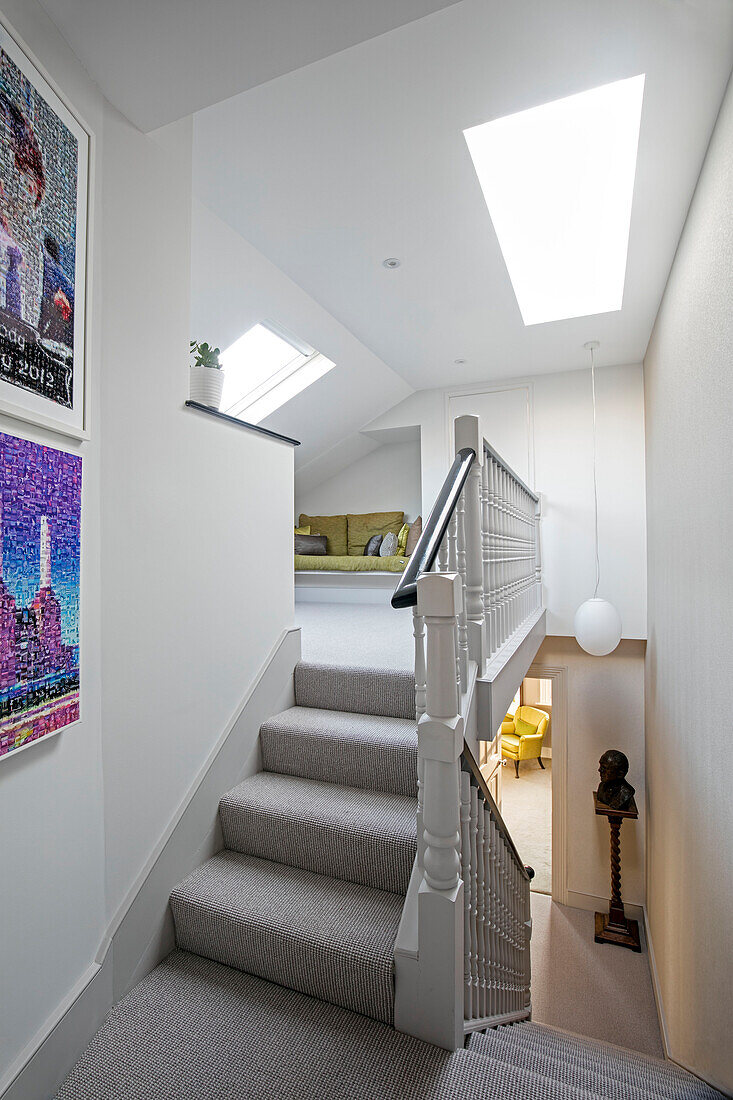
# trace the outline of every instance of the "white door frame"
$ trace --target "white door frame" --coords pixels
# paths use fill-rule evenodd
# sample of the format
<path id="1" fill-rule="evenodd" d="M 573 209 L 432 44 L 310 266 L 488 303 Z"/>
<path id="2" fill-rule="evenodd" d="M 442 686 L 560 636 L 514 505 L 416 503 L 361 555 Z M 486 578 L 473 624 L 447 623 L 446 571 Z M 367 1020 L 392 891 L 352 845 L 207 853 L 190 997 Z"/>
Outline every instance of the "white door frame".
<path id="1" fill-rule="evenodd" d="M 551 680 L 552 686 L 552 851 L 552 880 L 551 895 L 553 900 L 564 905 L 568 904 L 567 846 L 568 842 L 567 815 L 567 700 L 567 668 L 533 663 L 528 670 L 525 677 Z"/>

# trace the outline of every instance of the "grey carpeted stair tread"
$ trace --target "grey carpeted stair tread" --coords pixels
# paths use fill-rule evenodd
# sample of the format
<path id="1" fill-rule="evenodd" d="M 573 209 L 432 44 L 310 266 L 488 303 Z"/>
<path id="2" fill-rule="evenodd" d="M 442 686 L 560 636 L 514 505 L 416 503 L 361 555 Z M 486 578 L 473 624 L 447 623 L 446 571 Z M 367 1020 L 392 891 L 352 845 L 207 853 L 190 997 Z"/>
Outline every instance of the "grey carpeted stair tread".
<path id="1" fill-rule="evenodd" d="M 542 1074 L 534 1073 L 522 1067 L 498 1060 L 492 1061 L 469 1050 L 458 1050 L 453 1053 L 447 1071 L 448 1097 L 479 1097 L 483 1100 L 555 1100 L 606 1100 L 605 1094 L 585 1089 L 579 1089 Z"/>
<path id="2" fill-rule="evenodd" d="M 539 1043 L 535 1047 L 511 1040 L 516 1027 L 506 1027 L 472 1035 L 467 1049 L 492 1060 L 499 1060 L 548 1077 L 582 1090 L 589 1090 L 600 1094 L 610 1100 L 697 1100 L 708 1095 L 710 1090 L 700 1093 L 698 1080 L 688 1075 L 683 1079 L 671 1079 L 665 1074 L 657 1074 L 657 1065 L 645 1066 L 629 1058 L 623 1066 L 616 1064 L 611 1066 L 599 1052 L 594 1050 L 589 1058 L 566 1056 Z"/>
<path id="3" fill-rule="evenodd" d="M 675 1087 L 692 1087 L 703 1091 L 692 1094 L 700 1098 L 717 1098 L 719 1094 L 680 1067 L 673 1063 L 598 1040 L 563 1031 L 550 1026 L 533 1022 L 526 1022 L 504 1029 L 514 1033 L 513 1042 L 527 1049 L 534 1049 L 547 1056 L 564 1058 L 591 1069 L 602 1063 L 606 1074 L 610 1077 L 623 1080 L 633 1067 L 655 1082 L 658 1090 L 672 1089 L 671 1095 L 676 1097 Z"/>
<path id="4" fill-rule="evenodd" d="M 623 1072 L 633 1062 L 644 1071 L 654 1075 L 660 1082 L 663 1078 L 684 1082 L 694 1082 L 707 1091 L 706 1096 L 717 1097 L 717 1093 L 672 1062 L 663 1060 L 638 1052 L 615 1046 L 600 1040 L 578 1035 L 532 1021 L 512 1025 L 513 1040 L 546 1052 L 559 1054 L 563 1057 L 574 1058 L 583 1064 L 591 1066 L 602 1060 L 610 1073 L 619 1067 Z"/>
<path id="5" fill-rule="evenodd" d="M 406 893 L 416 851 L 416 822 L 417 800 L 406 796 L 374 792 L 262 771 L 247 779 L 223 798 L 219 809 L 225 846 L 233 850 L 395 893 Z"/>
<path id="6" fill-rule="evenodd" d="M 342 666 L 301 662 L 296 665 L 294 674 L 296 702 L 298 706 L 329 709 L 381 716 L 387 716 L 415 720 L 415 684 L 414 673 L 408 671 Z"/>
<path id="7" fill-rule="evenodd" d="M 179 947 L 377 1019 L 390 1022 L 393 1015 L 393 947 L 405 897 L 226 850 L 210 859 L 178 885 L 170 898 Z"/>
<path id="8" fill-rule="evenodd" d="M 417 794 L 417 735 L 414 717 L 409 719 L 360 714 L 330 709 L 296 706 L 273 716 L 264 723 L 260 731 L 262 762 L 265 770 L 349 786 L 413 796 Z"/>
<path id="9" fill-rule="evenodd" d="M 501 1063 L 492 1064 L 466 1050 L 451 1053 L 403 1034 L 386 1025 L 197 956 L 176 950 L 117 1004 L 57 1094 L 56 1100 L 378 1100 L 598 1100 Z"/>

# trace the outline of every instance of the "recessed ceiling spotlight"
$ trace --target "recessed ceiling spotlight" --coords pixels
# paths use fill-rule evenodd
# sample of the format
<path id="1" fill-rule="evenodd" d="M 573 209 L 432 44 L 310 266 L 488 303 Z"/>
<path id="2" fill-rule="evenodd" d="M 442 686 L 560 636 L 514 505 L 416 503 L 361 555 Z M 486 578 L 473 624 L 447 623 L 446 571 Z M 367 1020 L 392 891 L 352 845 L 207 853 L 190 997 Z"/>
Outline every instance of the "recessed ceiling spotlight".
<path id="1" fill-rule="evenodd" d="M 384 267 L 390 269 L 396 268 L 400 266 L 401 262 L 398 258 L 394 257 L 388 257 L 382 261 Z"/>
<path id="2" fill-rule="evenodd" d="M 457 365 L 463 365 L 467 363 L 467 360 L 464 358 L 458 358 L 454 360 L 454 364 Z"/>

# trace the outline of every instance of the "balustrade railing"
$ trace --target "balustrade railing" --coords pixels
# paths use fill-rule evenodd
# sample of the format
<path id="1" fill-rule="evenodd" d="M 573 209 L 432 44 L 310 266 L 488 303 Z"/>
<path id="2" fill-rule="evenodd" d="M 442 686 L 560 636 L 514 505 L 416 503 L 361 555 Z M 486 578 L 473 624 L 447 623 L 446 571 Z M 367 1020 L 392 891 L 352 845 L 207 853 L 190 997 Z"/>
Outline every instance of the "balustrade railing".
<path id="1" fill-rule="evenodd" d="M 524 867 L 489 790 L 464 739 L 465 720 L 471 706 L 472 668 L 484 672 L 542 614 L 538 498 L 483 439 L 477 417 L 462 417 L 455 421 L 456 457 L 409 564 L 392 597 L 394 607 L 413 606 L 415 649 L 416 711 L 418 722 L 418 849 L 414 914 L 416 947 L 402 952 L 411 965 L 397 969 L 396 1024 L 405 1030 L 450 1049 L 461 1046 L 465 1032 L 530 1016 L 529 913 L 530 870 Z"/>

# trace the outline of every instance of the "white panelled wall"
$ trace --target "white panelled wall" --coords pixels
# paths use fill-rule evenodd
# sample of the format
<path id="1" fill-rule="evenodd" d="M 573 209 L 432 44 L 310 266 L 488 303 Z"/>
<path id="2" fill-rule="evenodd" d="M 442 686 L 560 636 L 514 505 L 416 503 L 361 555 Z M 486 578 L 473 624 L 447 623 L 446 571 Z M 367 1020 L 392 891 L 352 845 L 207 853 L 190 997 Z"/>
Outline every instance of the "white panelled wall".
<path id="1" fill-rule="evenodd" d="M 480 415 L 486 439 L 542 499 L 541 537 L 547 629 L 549 635 L 572 635 L 575 609 L 594 592 L 595 570 L 593 543 L 592 419 L 590 371 L 582 370 L 534 377 L 509 383 L 478 385 L 461 390 L 421 390 L 366 426 L 370 432 L 418 425 L 420 430 L 423 509 L 430 509 L 450 463 L 449 417 L 467 414 Z M 623 638 L 646 638 L 644 398 L 641 365 L 599 368 L 596 373 L 598 434 L 598 474 L 601 583 L 599 594 L 614 603 L 622 616 Z"/>

